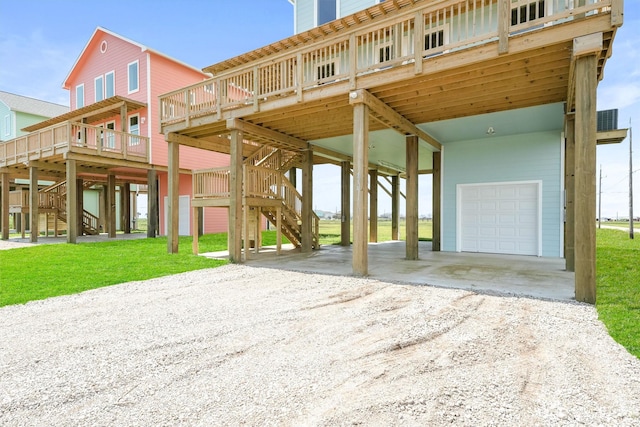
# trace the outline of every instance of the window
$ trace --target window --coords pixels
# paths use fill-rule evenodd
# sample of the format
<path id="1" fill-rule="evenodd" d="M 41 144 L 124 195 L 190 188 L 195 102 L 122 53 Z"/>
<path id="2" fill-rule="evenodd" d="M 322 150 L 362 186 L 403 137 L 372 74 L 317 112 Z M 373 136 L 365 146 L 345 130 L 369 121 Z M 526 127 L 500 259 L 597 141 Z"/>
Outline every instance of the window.
<path id="1" fill-rule="evenodd" d="M 519 7 L 515 8 L 511 10 L 511 25 L 517 25 L 540 18 L 545 16 L 545 0 L 540 0 L 538 1 L 533 1 L 527 5 L 523 5 Z"/>
<path id="2" fill-rule="evenodd" d="M 427 34 L 425 34 L 425 42 L 424 49 L 426 50 L 433 49 L 438 47 L 442 47 L 445 43 L 444 34 L 444 30 L 440 29 L 442 30 L 437 30 Z"/>
<path id="3" fill-rule="evenodd" d="M 114 96 L 115 94 L 115 75 L 114 70 L 110 72 L 105 74 L 105 98 L 109 98 Z"/>
<path id="4" fill-rule="evenodd" d="M 129 117 L 129 133 L 133 135 L 140 135 L 139 119 L 139 115 L 136 114 Z M 130 138 L 129 145 L 131 146 L 138 145 L 140 142 L 139 138 L 132 136 L 128 137 Z"/>
<path id="5" fill-rule="evenodd" d="M 95 102 L 98 102 L 104 99 L 103 77 L 104 76 L 99 76 L 95 78 Z"/>
<path id="6" fill-rule="evenodd" d="M 390 43 L 385 46 L 379 48 L 379 63 L 382 63 L 390 60 L 393 59 L 393 47 L 391 43 Z"/>
<path id="7" fill-rule="evenodd" d="M 128 64 L 128 93 L 138 92 L 139 88 L 139 65 L 138 60 Z"/>
<path id="8" fill-rule="evenodd" d="M 335 67 L 335 63 L 334 62 L 330 62 L 330 63 L 323 64 L 318 66 L 317 69 L 317 80 L 321 80 L 330 77 L 334 76 L 336 73 Z"/>
<path id="9" fill-rule="evenodd" d="M 76 86 L 76 108 L 79 108 L 84 107 L 85 103 L 84 96 L 84 84 L 81 84 Z"/>
<path id="10" fill-rule="evenodd" d="M 4 134 L 6 135 L 10 135 L 11 133 L 11 119 L 10 115 L 5 115 L 4 120 L 4 129 L 5 127 Z"/>
<path id="11" fill-rule="evenodd" d="M 337 18 L 337 13 L 336 0 L 316 0 L 316 17 L 317 21 L 316 26 L 318 26 L 334 20 Z"/>

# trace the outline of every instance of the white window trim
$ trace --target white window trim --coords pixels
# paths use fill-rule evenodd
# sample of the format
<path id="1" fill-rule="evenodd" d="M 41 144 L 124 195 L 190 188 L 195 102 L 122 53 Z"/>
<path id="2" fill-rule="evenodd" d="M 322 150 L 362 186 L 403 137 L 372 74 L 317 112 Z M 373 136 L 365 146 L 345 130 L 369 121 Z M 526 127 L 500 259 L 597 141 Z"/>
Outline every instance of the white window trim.
<path id="1" fill-rule="evenodd" d="M 107 94 L 107 76 L 112 75 L 113 77 L 113 93 L 112 97 L 116 95 L 116 85 L 115 70 L 113 70 L 104 74 L 104 87 L 103 94 L 105 98 L 103 99 L 107 99 L 109 97 Z"/>
<path id="2" fill-rule="evenodd" d="M 140 70 L 139 59 L 134 61 L 127 64 L 127 93 L 130 94 L 138 92 L 140 89 Z M 134 64 L 136 64 L 137 74 L 137 88 L 133 90 L 131 90 L 131 79 L 130 66 Z"/>
<path id="3" fill-rule="evenodd" d="M 76 92 L 75 107 L 76 109 L 81 108 L 85 106 L 85 84 L 83 83 L 76 86 Z M 78 105 L 78 91 L 80 87 L 82 90 L 82 105 Z"/>
<path id="4" fill-rule="evenodd" d="M 104 94 L 105 96 L 104 89 L 104 77 L 105 76 L 102 75 L 98 76 L 94 79 L 94 102 L 98 102 L 104 100 Z M 102 90 L 102 99 L 98 99 L 98 90 L 97 92 L 98 84 L 98 80 L 102 80 L 100 86 Z"/>
<path id="5" fill-rule="evenodd" d="M 536 226 L 537 242 L 537 256 L 542 257 L 542 207 L 543 199 L 542 194 L 543 184 L 543 180 L 524 180 L 522 181 L 510 181 L 457 184 L 456 187 L 456 252 L 461 252 L 462 250 L 462 198 L 462 188 L 466 187 L 496 185 L 503 185 L 536 184 L 537 188 L 537 200 L 538 204 L 537 209 L 537 222 Z"/>
<path id="6" fill-rule="evenodd" d="M 5 115 L 4 119 L 5 131 L 5 135 L 7 136 L 11 134 L 11 117 L 8 113 L 8 115 Z"/>

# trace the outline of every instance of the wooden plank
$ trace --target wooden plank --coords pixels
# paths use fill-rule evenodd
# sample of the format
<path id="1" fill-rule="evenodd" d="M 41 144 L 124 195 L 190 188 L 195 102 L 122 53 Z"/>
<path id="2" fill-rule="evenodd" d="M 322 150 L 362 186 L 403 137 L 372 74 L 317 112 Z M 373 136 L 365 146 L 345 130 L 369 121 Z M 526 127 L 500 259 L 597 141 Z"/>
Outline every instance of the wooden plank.
<path id="1" fill-rule="evenodd" d="M 611 0 L 611 25 L 614 26 L 619 27 L 623 25 L 624 7 L 624 0 Z"/>
<path id="2" fill-rule="evenodd" d="M 509 30 L 511 14 L 510 11 L 510 1 L 506 0 L 498 0 L 498 53 L 502 55 L 508 53 L 509 49 Z"/>
<path id="3" fill-rule="evenodd" d="M 313 247 L 313 223 L 312 219 L 313 213 L 313 152 L 310 145 L 308 145 L 308 149 L 302 153 L 304 157 L 302 171 L 302 223 L 301 227 L 302 247 L 301 249 L 303 253 L 311 252 Z"/>
<path id="4" fill-rule="evenodd" d="M 350 246 L 351 242 L 351 167 L 350 162 L 346 161 L 341 163 L 341 246 Z"/>
<path id="5" fill-rule="evenodd" d="M 370 182 L 369 193 L 369 242 L 378 242 L 377 230 L 378 232 L 378 171 L 375 169 L 369 171 Z"/>
<path id="6" fill-rule="evenodd" d="M 353 105 L 353 151 L 354 155 L 353 166 L 353 180 L 354 184 L 353 195 L 353 231 L 354 235 L 353 242 L 353 252 L 352 267 L 354 275 L 365 276 L 368 274 L 368 244 L 367 240 L 368 202 L 367 197 L 368 191 L 368 153 L 369 137 L 368 133 L 369 123 L 369 107 L 364 103 L 357 103 Z"/>
<path id="7" fill-rule="evenodd" d="M 78 188 L 76 184 L 77 176 L 77 171 L 76 169 L 77 165 L 75 160 L 68 160 L 66 163 L 66 187 L 67 189 L 66 200 L 67 242 L 74 244 L 76 243 L 79 231 L 77 226 L 78 206 Z"/>
<path id="8" fill-rule="evenodd" d="M 168 220 L 168 230 L 166 230 L 167 238 L 167 249 L 168 253 L 178 253 L 179 247 L 179 158 L 179 150 L 180 144 L 173 142 L 168 142 L 168 195 L 166 208 Z"/>
<path id="9" fill-rule="evenodd" d="M 433 152 L 432 193 L 432 251 L 441 251 L 441 172 L 441 152 Z"/>
<path id="10" fill-rule="evenodd" d="M 10 177 L 9 173 L 4 173 L 4 172 L 0 174 L 1 211 L 0 212 L 1 222 L 0 227 L 2 231 L 1 240 L 9 240 L 9 199 L 10 189 L 9 185 Z"/>
<path id="11" fill-rule="evenodd" d="M 242 131 L 247 134 L 259 136 L 276 142 L 282 142 L 302 150 L 306 149 L 308 145 L 306 141 L 295 137 L 260 126 L 238 119 L 230 119 L 226 121 L 228 129 L 233 129 Z"/>
<path id="12" fill-rule="evenodd" d="M 400 177 L 397 175 L 393 175 L 391 178 L 391 191 L 392 195 L 391 218 L 392 236 L 392 240 L 399 240 L 399 222 L 400 200 Z"/>
<path id="13" fill-rule="evenodd" d="M 193 238 L 192 242 L 192 253 L 196 255 L 199 253 L 199 218 L 200 208 L 192 205 L 192 216 L 193 214 L 192 233 Z"/>
<path id="14" fill-rule="evenodd" d="M 596 217 L 596 130 L 597 116 L 596 111 L 597 57 L 593 55 L 581 57 L 576 60 L 576 89 L 575 100 L 576 104 L 575 125 L 575 197 L 574 201 L 575 211 L 575 261 L 575 296 L 577 301 L 595 304 L 596 300 L 596 247 L 595 226 L 594 222 Z"/>
<path id="15" fill-rule="evenodd" d="M 147 219 L 148 221 L 147 238 L 155 238 L 157 234 L 158 228 L 159 209 L 158 202 L 158 192 L 157 173 L 155 169 L 150 169 L 147 174 L 147 198 L 148 210 Z"/>
<path id="16" fill-rule="evenodd" d="M 417 136 L 411 135 L 406 137 L 406 260 L 419 260 L 418 247 L 418 154 L 418 140 Z"/>
<path id="17" fill-rule="evenodd" d="M 571 272 L 575 271 L 574 255 L 575 223 L 575 206 L 574 202 L 575 194 L 575 117 L 572 113 L 565 116 L 565 217 L 564 254 L 566 265 L 566 270 Z"/>
<path id="18" fill-rule="evenodd" d="M 585 55 L 599 55 L 602 50 L 603 46 L 603 32 L 594 33 L 574 38 L 573 43 L 573 49 L 572 53 L 575 58 Z"/>
<path id="19" fill-rule="evenodd" d="M 242 153 L 243 132 L 239 130 L 231 130 L 231 137 L 230 168 L 230 192 L 229 215 L 229 258 L 231 262 L 236 263 L 242 262 L 242 169 L 243 164 Z"/>

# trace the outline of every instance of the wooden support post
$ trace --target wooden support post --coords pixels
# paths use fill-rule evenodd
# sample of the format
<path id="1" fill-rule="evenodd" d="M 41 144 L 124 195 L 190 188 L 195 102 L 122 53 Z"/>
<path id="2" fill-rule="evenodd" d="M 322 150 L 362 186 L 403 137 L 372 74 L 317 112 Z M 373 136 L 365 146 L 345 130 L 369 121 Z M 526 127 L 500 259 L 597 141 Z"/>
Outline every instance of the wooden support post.
<path id="1" fill-rule="evenodd" d="M 368 247 L 367 236 L 368 202 L 367 198 L 368 190 L 368 152 L 369 108 L 366 104 L 362 103 L 353 104 L 353 118 L 354 122 L 353 139 L 353 180 L 354 184 L 353 195 L 353 230 L 354 234 L 353 243 L 353 254 L 352 267 L 354 275 L 366 276 L 368 273 Z"/>
<path id="2" fill-rule="evenodd" d="M 1 204 L 1 208 L 0 217 L 2 218 L 0 227 L 2 231 L 1 240 L 9 240 L 9 196 L 10 192 L 9 187 L 9 173 L 1 173 L 0 176 L 1 184 L 0 182 Z"/>
<path id="3" fill-rule="evenodd" d="M 157 234 L 159 213 L 158 196 L 158 190 L 157 173 L 155 169 L 150 169 L 147 174 L 147 183 L 148 187 L 147 194 L 147 206 L 148 204 L 147 213 L 147 238 L 155 238 Z"/>
<path id="4" fill-rule="evenodd" d="M 168 142 L 168 198 L 166 210 L 168 217 L 168 229 L 166 232 L 168 237 L 167 246 L 168 253 L 178 253 L 179 247 L 179 143 L 175 142 Z"/>
<path id="5" fill-rule="evenodd" d="M 400 190 L 400 179 L 399 175 L 394 175 L 391 179 L 391 195 L 392 203 L 391 210 L 392 208 L 391 217 L 392 240 L 400 240 L 399 231 Z"/>
<path id="6" fill-rule="evenodd" d="M 198 210 L 198 222 L 194 217 L 194 222 L 197 222 L 197 232 L 198 236 L 203 236 L 204 234 L 204 207 L 199 207 Z"/>
<path id="7" fill-rule="evenodd" d="M 23 240 L 25 237 L 27 223 L 26 214 L 23 212 L 22 211 L 20 215 L 21 219 L 21 236 Z"/>
<path id="8" fill-rule="evenodd" d="M 83 211 L 84 213 L 83 198 L 84 184 L 82 178 L 77 178 L 75 182 L 77 190 L 76 193 L 77 202 L 76 205 L 76 229 L 79 236 L 83 236 Z"/>
<path id="9" fill-rule="evenodd" d="M 441 169 L 441 152 L 433 152 L 433 159 L 432 190 L 432 251 L 441 251 Z"/>
<path id="10" fill-rule="evenodd" d="M 38 241 L 39 229 L 39 200 L 38 177 L 38 169 L 35 167 L 29 167 L 29 187 L 30 195 L 29 212 L 31 224 L 30 227 L 30 242 L 34 243 Z M 70 221 L 68 217 L 66 221 Z M 73 182 L 75 182 L 75 178 Z"/>
<path id="11" fill-rule="evenodd" d="M 308 147 L 303 153 L 302 184 L 302 223 L 301 227 L 302 243 L 302 252 L 305 253 L 311 252 L 313 248 L 313 162 L 313 152 L 311 147 L 309 144 Z"/>
<path id="12" fill-rule="evenodd" d="M 199 253 L 199 234 L 198 230 L 199 226 L 199 212 L 200 208 L 194 206 L 192 209 L 193 214 L 192 233 L 193 238 L 192 243 L 192 251 L 195 256 Z"/>
<path id="13" fill-rule="evenodd" d="M 575 197 L 574 201 L 575 217 L 575 296 L 577 301 L 595 304 L 596 300 L 596 238 L 595 234 L 596 204 L 596 126 L 597 122 L 596 105 L 597 71 L 597 55 L 587 55 L 576 60 L 575 73 L 576 88 L 575 99 L 576 110 L 575 119 Z"/>
<path id="14" fill-rule="evenodd" d="M 575 116 L 572 114 L 567 114 L 565 124 L 566 124 L 565 133 L 565 224 L 564 253 L 566 266 L 566 270 L 571 272 L 575 271 L 575 251 L 574 247 L 575 231 L 575 205 L 574 201 L 575 193 Z"/>
<path id="15" fill-rule="evenodd" d="M 122 208 L 123 216 L 123 230 L 125 234 L 131 234 L 131 183 L 126 183 L 122 186 L 121 190 L 123 194 L 122 200 L 123 200 Z"/>
<path id="16" fill-rule="evenodd" d="M 277 255 L 281 255 L 282 238 L 282 234 L 281 229 L 282 225 L 281 221 L 282 215 L 282 209 L 279 205 L 276 210 L 276 239 L 277 251 Z"/>
<path id="17" fill-rule="evenodd" d="M 242 131 L 233 129 L 231 132 L 230 149 L 230 197 L 229 220 L 229 258 L 231 262 L 236 263 L 242 262 L 242 192 L 243 162 L 242 153 L 243 135 Z"/>
<path id="18" fill-rule="evenodd" d="M 99 198 L 99 212 L 98 229 L 102 231 L 102 232 L 106 232 L 107 228 L 107 208 L 106 210 L 107 202 L 107 191 L 106 186 L 102 185 L 100 189 Z"/>
<path id="19" fill-rule="evenodd" d="M 343 161 L 341 164 L 341 246 L 350 246 L 351 242 L 351 167 L 349 161 Z"/>
<path id="20" fill-rule="evenodd" d="M 297 186 L 297 169 L 294 167 L 293 167 L 289 170 L 288 174 L 288 178 L 290 182 L 294 188 Z"/>
<path id="21" fill-rule="evenodd" d="M 378 232 L 378 172 L 375 168 L 368 172 L 370 176 L 369 199 L 369 242 L 378 242 L 377 230 Z"/>
<path id="22" fill-rule="evenodd" d="M 418 260 L 418 137 L 413 135 L 406 136 L 406 232 L 406 260 Z"/>
<path id="23" fill-rule="evenodd" d="M 66 162 L 66 187 L 67 191 L 66 198 L 67 239 L 67 242 L 74 244 L 77 242 L 78 231 L 77 222 L 77 203 L 78 199 L 77 190 L 78 188 L 76 184 L 77 176 L 77 169 L 76 160 L 72 159 L 68 159 Z"/>
<path id="24" fill-rule="evenodd" d="M 108 217 L 108 222 L 107 226 L 109 238 L 115 238 L 116 236 L 116 179 L 115 175 L 111 173 L 107 175 L 107 204 L 106 208 L 108 212 L 107 219 Z"/>
<path id="25" fill-rule="evenodd" d="M 249 232 L 250 234 L 249 219 L 249 212 L 251 208 L 245 203 L 243 206 L 243 221 L 242 223 L 244 227 L 243 232 L 243 237 L 244 261 L 248 261 L 250 257 L 250 239 Z"/>

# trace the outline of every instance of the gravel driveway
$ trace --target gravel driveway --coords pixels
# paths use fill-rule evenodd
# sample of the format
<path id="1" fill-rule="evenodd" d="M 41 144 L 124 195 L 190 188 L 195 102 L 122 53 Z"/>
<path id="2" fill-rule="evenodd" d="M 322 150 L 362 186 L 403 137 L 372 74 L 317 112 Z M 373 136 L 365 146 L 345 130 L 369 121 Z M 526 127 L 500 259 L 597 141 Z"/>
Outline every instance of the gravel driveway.
<path id="1" fill-rule="evenodd" d="M 79 294 L 0 309 L 0 426 L 14 426 L 255 425 L 575 425 L 640 426 L 640 362 L 610 338 L 592 306 L 521 298 L 497 297 L 456 290 L 385 283 L 374 280 L 317 275 L 230 265 L 224 267 L 104 288 Z"/>

